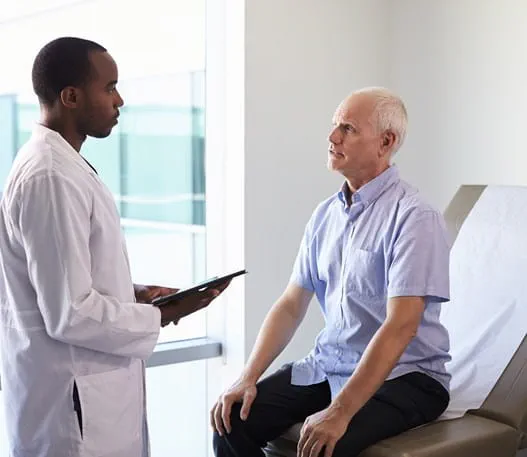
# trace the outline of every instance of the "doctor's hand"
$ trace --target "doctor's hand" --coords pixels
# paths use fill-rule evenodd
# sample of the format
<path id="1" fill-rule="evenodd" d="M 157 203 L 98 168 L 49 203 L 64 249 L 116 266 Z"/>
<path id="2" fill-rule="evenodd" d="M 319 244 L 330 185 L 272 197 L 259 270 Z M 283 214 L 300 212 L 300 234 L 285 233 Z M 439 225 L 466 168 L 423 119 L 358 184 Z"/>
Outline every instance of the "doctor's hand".
<path id="1" fill-rule="evenodd" d="M 138 303 L 151 303 L 153 299 L 174 293 L 175 293 L 180 289 L 151 285 L 134 285 L 135 298 Z"/>
<path id="2" fill-rule="evenodd" d="M 161 321 L 162 327 L 172 322 L 176 324 L 182 318 L 206 307 L 219 295 L 223 292 L 230 282 L 229 280 L 222 283 L 213 289 L 210 289 L 190 295 L 180 299 L 176 299 L 158 308 L 161 310 Z"/>
<path id="3" fill-rule="evenodd" d="M 300 437 L 297 448 L 297 457 L 311 457 L 315 456 L 326 457 L 331 457 L 335 446 L 345 433 L 348 427 L 350 421 L 350 417 L 337 407 L 330 406 L 325 409 L 318 412 L 306 418 L 301 430 Z"/>
<path id="4" fill-rule="evenodd" d="M 240 414 L 241 420 L 246 420 L 249 414 L 253 402 L 257 394 L 256 382 L 241 378 L 222 394 L 212 409 L 210 415 L 210 420 L 212 428 L 221 436 L 231 432 L 231 425 L 230 418 L 233 403 L 242 403 Z"/>

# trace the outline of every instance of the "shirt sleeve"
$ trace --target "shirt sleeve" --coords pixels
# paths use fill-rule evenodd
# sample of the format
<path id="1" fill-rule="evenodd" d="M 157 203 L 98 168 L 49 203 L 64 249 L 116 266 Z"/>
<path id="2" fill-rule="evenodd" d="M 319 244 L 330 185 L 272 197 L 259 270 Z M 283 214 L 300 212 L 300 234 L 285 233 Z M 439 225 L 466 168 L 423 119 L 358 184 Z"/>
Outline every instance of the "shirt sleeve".
<path id="1" fill-rule="evenodd" d="M 309 291 L 314 292 L 315 288 L 312 278 L 311 263 L 311 249 L 312 237 L 313 215 L 305 228 L 303 236 L 290 279 L 290 283 L 293 283 Z"/>
<path id="2" fill-rule="evenodd" d="M 54 175 L 36 176 L 23 185 L 19 198 L 17 221 L 27 261 L 29 277 L 35 291 L 38 305 L 47 332 L 50 337 L 66 343 L 116 355 L 145 359 L 152 353 L 158 338 L 160 327 L 160 311 L 153 306 L 136 303 L 123 303 L 113 296 L 103 294 L 93 288 L 91 272 L 90 233 L 91 195 L 87 195 L 68 178 Z"/>
<path id="3" fill-rule="evenodd" d="M 424 211 L 414 211 L 409 215 L 401 226 L 395 240 L 388 275 L 388 298 L 400 296 L 418 296 L 425 297 L 427 302 L 444 302 L 449 300 L 449 261 L 450 245 L 444 221 L 441 215 L 431 209 Z"/>

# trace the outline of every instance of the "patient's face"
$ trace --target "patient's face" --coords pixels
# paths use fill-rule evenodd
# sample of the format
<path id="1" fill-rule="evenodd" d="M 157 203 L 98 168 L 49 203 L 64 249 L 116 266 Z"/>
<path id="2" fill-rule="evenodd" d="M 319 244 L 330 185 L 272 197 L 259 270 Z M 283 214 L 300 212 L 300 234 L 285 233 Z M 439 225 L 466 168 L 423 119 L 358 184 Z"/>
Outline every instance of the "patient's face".
<path id="1" fill-rule="evenodd" d="M 380 168 L 386 157 L 381 151 L 382 147 L 382 132 L 378 132 L 371 120 L 374 107 L 374 100 L 366 94 L 354 94 L 342 102 L 337 109 L 333 118 L 333 128 L 329 136 L 328 166 L 330 170 L 338 171 L 346 177 L 353 177 L 361 175 L 370 175 Z"/>

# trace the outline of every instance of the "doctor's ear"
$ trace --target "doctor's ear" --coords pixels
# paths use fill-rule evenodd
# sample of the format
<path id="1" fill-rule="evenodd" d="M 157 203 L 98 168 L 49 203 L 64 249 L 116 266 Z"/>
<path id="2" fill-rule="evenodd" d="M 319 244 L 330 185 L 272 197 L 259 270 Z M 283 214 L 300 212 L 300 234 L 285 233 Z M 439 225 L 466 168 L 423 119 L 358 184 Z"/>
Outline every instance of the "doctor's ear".
<path id="1" fill-rule="evenodd" d="M 69 108 L 73 108 L 77 107 L 78 101 L 79 96 L 78 91 L 75 87 L 69 86 L 63 89 L 60 93 L 61 102 L 65 107 Z"/>

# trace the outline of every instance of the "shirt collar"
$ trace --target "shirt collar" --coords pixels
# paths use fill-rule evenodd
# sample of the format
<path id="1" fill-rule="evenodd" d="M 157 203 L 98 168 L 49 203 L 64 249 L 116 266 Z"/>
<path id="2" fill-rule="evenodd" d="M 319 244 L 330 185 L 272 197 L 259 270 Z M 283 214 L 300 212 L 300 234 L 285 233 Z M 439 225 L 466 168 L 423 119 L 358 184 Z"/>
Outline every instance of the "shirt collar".
<path id="1" fill-rule="evenodd" d="M 45 137 L 52 140 L 64 150 L 74 153 L 78 156 L 78 153 L 58 132 L 38 123 L 36 123 L 33 130 L 33 134 L 38 137 Z"/>
<path id="2" fill-rule="evenodd" d="M 91 174 L 92 170 L 96 175 L 97 173 L 95 170 L 80 154 L 76 149 L 71 146 L 61 134 L 38 123 L 35 123 L 33 130 L 33 135 L 38 138 L 45 139 L 54 143 L 55 146 L 62 152 L 66 153 L 77 161 L 82 164 L 83 167 L 87 167 Z"/>
<path id="3" fill-rule="evenodd" d="M 386 189 L 394 183 L 399 180 L 399 173 L 396 165 L 392 165 L 378 176 L 361 187 L 353 194 L 351 200 L 352 204 L 361 202 L 365 208 L 375 201 Z M 344 183 L 338 193 L 338 197 L 345 207 L 347 206 L 346 195 L 350 192 L 346 181 Z"/>

